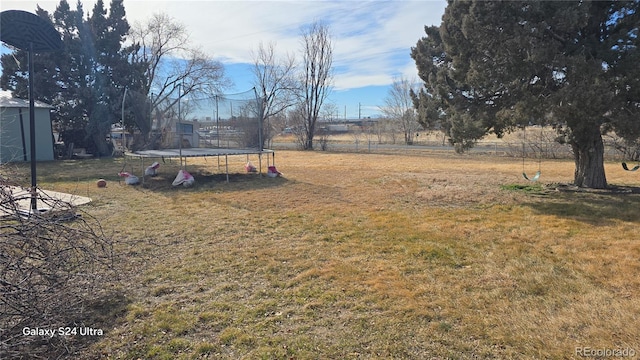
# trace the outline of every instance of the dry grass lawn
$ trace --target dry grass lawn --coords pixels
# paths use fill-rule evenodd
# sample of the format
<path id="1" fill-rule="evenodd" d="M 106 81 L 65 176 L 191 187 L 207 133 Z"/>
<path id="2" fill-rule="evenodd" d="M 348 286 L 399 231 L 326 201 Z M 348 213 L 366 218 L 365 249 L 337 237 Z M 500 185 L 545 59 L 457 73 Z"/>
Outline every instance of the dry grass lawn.
<path id="1" fill-rule="evenodd" d="M 39 165 L 41 187 L 90 197 L 95 200 L 83 209 L 100 219 L 106 234 L 117 240 L 119 278 L 108 285 L 113 299 L 101 309 L 105 317 L 90 326 L 104 328 L 105 336 L 93 338 L 78 356 L 85 358 L 131 359 L 342 359 L 346 358 L 467 359 L 577 359 L 576 348 L 640 350 L 640 193 L 557 191 L 554 184 L 571 182 L 574 167 L 572 161 L 543 161 L 541 184 L 533 184 L 521 179 L 521 159 L 422 152 L 403 154 L 361 154 L 281 151 L 276 153 L 276 163 L 285 176 L 275 179 L 240 173 L 245 158 L 231 158 L 232 180 L 225 184 L 214 159 L 189 160 L 188 170 L 197 175 L 195 187 L 174 189 L 169 186 L 177 171 L 177 164 L 162 164 L 160 177 L 148 180 L 145 188 L 126 186 L 114 175 L 123 168 L 122 159 L 70 161 Z M 626 172 L 615 162 L 606 164 L 609 183 L 622 186 L 640 186 L 639 174 Z M 106 189 L 98 189 L 94 182 L 101 176 L 110 181 Z M 538 165 L 532 161 L 528 172 L 534 173 Z M 129 168 L 140 174 L 138 162 Z"/>

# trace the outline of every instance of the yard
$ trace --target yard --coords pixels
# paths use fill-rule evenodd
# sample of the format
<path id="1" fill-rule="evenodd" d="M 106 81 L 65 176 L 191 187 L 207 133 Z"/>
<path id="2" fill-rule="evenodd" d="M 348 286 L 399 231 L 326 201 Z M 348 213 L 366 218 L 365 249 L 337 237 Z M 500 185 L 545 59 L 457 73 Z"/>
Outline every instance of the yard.
<path id="1" fill-rule="evenodd" d="M 572 160 L 543 160 L 540 184 L 521 179 L 522 161 L 516 158 L 453 154 L 431 151 L 379 154 L 278 151 L 275 162 L 284 177 L 270 178 L 241 173 L 244 158 L 230 158 L 233 175 L 229 184 L 218 171 L 216 159 L 189 160 L 188 169 L 197 177 L 194 188 L 171 188 L 178 167 L 176 163 L 161 164 L 159 177 L 146 180 L 146 187 L 124 185 L 116 175 L 123 167 L 123 159 L 91 159 L 38 164 L 39 184 L 42 188 L 92 197 L 93 201 L 82 209 L 99 219 L 105 233 L 115 241 L 117 276 L 107 282 L 108 297 L 93 306 L 100 315 L 84 326 L 102 329 L 105 335 L 81 338 L 74 357 L 120 359 L 310 359 L 376 358 L 441 359 L 504 359 L 577 358 L 591 350 L 630 351 L 640 355 L 640 235 L 640 174 L 623 171 L 619 163 L 606 163 L 608 182 L 618 187 L 613 191 L 579 191 L 567 185 L 573 176 Z M 107 188 L 96 188 L 95 181 L 102 177 L 108 180 Z M 528 171 L 535 172 L 538 163 L 530 159 Z M 19 169 L 27 180 L 29 167 Z"/>

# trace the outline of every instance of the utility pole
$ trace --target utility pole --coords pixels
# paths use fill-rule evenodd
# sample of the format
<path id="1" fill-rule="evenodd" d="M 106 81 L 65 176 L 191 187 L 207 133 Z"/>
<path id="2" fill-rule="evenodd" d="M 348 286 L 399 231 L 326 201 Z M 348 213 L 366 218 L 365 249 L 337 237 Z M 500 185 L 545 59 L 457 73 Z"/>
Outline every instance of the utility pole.
<path id="1" fill-rule="evenodd" d="M 359 101 L 358 108 L 358 118 L 360 121 L 361 117 L 361 104 Z"/>

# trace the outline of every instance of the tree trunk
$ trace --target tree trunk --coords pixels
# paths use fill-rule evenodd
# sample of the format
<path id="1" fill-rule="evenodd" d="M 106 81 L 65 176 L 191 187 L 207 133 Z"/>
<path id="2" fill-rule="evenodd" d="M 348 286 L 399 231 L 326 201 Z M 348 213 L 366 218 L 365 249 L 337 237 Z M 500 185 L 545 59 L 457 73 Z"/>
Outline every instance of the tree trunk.
<path id="1" fill-rule="evenodd" d="M 574 181 L 574 185 L 581 187 L 599 189 L 603 189 L 607 188 L 607 182 L 604 167 L 604 146 L 599 126 L 589 133 L 585 133 L 583 138 L 571 144 L 574 152 L 575 166 Z"/>
<path id="2" fill-rule="evenodd" d="M 94 156 L 99 157 L 110 155 L 111 155 L 108 144 L 105 139 L 106 139 L 106 134 L 94 134 L 92 137 L 93 142 L 96 148 L 94 155 Z"/>
<path id="3" fill-rule="evenodd" d="M 306 134 L 306 138 L 304 144 L 304 150 L 313 150 L 313 140 L 315 132 L 315 120 L 313 119 L 307 119 Z"/>
<path id="4" fill-rule="evenodd" d="M 313 150 L 313 139 L 312 135 L 308 134 L 307 137 L 307 139 L 305 141 L 304 150 Z"/>

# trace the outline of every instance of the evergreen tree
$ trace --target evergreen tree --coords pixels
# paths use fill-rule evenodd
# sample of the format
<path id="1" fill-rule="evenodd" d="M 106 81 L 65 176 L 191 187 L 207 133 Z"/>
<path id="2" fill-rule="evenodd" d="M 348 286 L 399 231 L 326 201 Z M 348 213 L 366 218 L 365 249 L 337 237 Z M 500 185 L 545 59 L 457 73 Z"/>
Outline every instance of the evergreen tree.
<path id="1" fill-rule="evenodd" d="M 85 48 L 93 59 L 92 76 L 93 81 L 90 93 L 91 111 L 87 128 L 87 135 L 91 138 L 97 153 L 105 155 L 111 152 L 105 139 L 110 131 L 111 125 L 119 120 L 123 93 L 126 86 L 125 78 L 129 70 L 126 56 L 121 51 L 122 45 L 129 30 L 129 26 L 125 18 L 125 12 L 121 0 L 113 0 L 110 5 L 108 16 L 102 0 L 97 0 L 91 15 L 87 20 L 87 37 Z"/>
<path id="2" fill-rule="evenodd" d="M 531 123 L 554 125 L 563 140 L 571 145 L 575 159 L 574 183 L 580 187 L 607 188 L 603 162 L 604 148 L 601 134 L 612 130 L 629 140 L 637 139 L 640 134 L 639 114 L 640 110 L 638 56 L 640 13 L 640 1 L 510 2 L 476 1 L 454 1 L 449 2 L 439 28 L 425 28 L 427 36 L 419 40 L 411 52 L 426 87 L 414 97 L 417 107 L 424 109 L 437 109 L 446 115 L 451 141 L 461 150 L 473 146 L 474 142 L 490 132 L 501 136 L 506 131 Z"/>
<path id="3" fill-rule="evenodd" d="M 111 0 L 109 12 L 105 9 L 103 0 L 98 0 L 93 9 L 92 14 L 85 19 L 82 2 L 78 0 L 75 11 L 71 9 L 67 0 L 61 0 L 52 17 L 45 11 L 38 7 L 36 14 L 49 20 L 60 33 L 64 44 L 64 50 L 52 53 L 36 54 L 34 58 L 36 99 L 48 102 L 56 108 L 53 118 L 66 143 L 73 142 L 76 147 L 85 147 L 99 156 L 111 154 L 106 138 L 113 123 L 120 121 L 122 99 L 126 86 L 132 90 L 144 83 L 144 67 L 129 61 L 137 48 L 135 45 L 124 47 L 125 38 L 130 30 L 122 0 Z M 15 96 L 26 98 L 27 90 L 27 62 L 26 51 L 16 50 L 11 53 L 2 55 L 1 59 L 3 70 L 0 87 L 12 90 Z"/>
<path id="4" fill-rule="evenodd" d="M 109 30 L 103 35 L 100 48 L 110 49 L 107 53 L 112 55 L 102 57 L 99 62 L 105 66 L 105 74 L 109 79 L 110 87 L 108 93 L 108 98 L 110 102 L 109 110 L 114 120 L 112 123 L 121 121 L 123 100 L 125 105 L 124 123 L 133 133 L 134 127 L 142 132 L 145 138 L 151 129 L 150 108 L 150 101 L 147 97 L 144 85 L 146 81 L 145 72 L 149 65 L 134 60 L 140 48 L 140 44 L 123 45 L 129 35 L 131 28 L 127 21 L 123 0 L 112 0 L 110 4 L 109 15 L 106 19 L 106 24 Z M 126 89 L 127 99 L 123 99 Z"/>
<path id="5" fill-rule="evenodd" d="M 59 87 L 56 100 L 52 104 L 56 109 L 53 114 L 59 130 L 67 144 L 72 143 L 77 147 L 87 147 L 85 132 L 87 119 L 85 95 L 87 91 L 90 71 L 90 59 L 84 55 L 82 43 L 79 34 L 83 24 L 83 6 L 79 0 L 76 5 L 76 10 L 71 10 L 69 3 L 65 0 L 61 0 L 54 13 L 54 24 L 61 34 L 64 45 L 64 51 L 57 55 L 56 61 L 58 69 L 58 81 Z"/>

